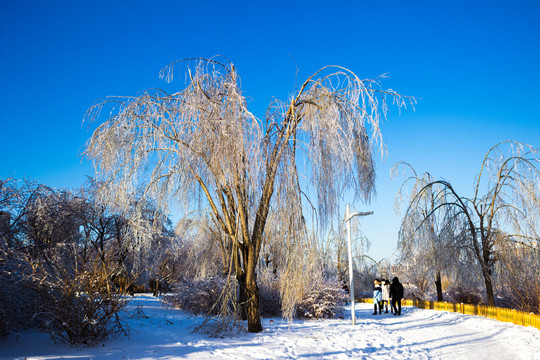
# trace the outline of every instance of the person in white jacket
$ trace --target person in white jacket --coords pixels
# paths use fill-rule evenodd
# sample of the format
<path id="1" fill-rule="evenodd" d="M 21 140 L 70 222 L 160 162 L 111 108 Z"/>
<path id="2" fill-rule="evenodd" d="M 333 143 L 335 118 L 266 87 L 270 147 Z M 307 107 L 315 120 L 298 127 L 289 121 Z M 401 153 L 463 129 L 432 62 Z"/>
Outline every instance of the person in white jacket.
<path id="1" fill-rule="evenodd" d="M 382 287 L 381 285 L 382 291 L 382 302 L 385 306 L 385 313 L 388 313 L 388 307 L 390 304 L 390 280 L 386 279 L 382 281 Z M 390 307 L 392 312 L 393 312 L 392 308 Z"/>
<path id="2" fill-rule="evenodd" d="M 373 315 L 377 315 L 377 307 L 380 315 L 381 314 L 382 308 L 382 284 L 380 280 L 378 279 L 374 279 L 373 295 L 374 311 Z"/>

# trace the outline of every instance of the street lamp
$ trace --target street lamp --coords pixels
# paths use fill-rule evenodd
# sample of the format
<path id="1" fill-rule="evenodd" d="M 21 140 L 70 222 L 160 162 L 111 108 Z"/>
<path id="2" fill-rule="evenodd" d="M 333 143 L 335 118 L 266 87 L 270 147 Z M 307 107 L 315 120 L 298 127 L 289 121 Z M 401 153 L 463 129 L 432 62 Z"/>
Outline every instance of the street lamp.
<path id="1" fill-rule="evenodd" d="M 358 216 L 365 216 L 373 214 L 374 211 L 358 213 L 360 212 L 350 213 L 350 206 L 348 203 L 346 206 L 346 211 L 345 218 L 346 226 L 348 241 L 348 249 L 349 271 L 350 284 L 349 288 L 351 297 L 351 309 L 352 325 L 356 325 L 355 310 L 354 290 L 353 271 L 353 265 L 352 258 L 353 260 L 352 251 L 351 238 L 350 221 L 353 217 Z"/>

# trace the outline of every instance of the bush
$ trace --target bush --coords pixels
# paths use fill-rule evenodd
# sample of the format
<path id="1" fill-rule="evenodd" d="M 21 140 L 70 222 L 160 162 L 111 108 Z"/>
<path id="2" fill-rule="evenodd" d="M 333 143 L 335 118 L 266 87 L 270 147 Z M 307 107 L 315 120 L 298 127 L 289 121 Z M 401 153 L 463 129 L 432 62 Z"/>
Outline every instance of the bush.
<path id="1" fill-rule="evenodd" d="M 105 339 L 110 335 L 125 331 L 118 317 L 118 313 L 126 303 L 121 295 L 111 293 L 112 285 L 103 266 L 94 264 L 77 267 L 71 252 L 52 248 L 48 253 L 45 261 L 37 261 L 22 252 L 0 251 L 0 337 L 6 337 L 10 333 L 28 327 L 38 326 L 49 332 L 54 340 L 59 340 L 74 344 L 92 344 Z"/>
<path id="2" fill-rule="evenodd" d="M 425 291 L 420 290 L 417 286 L 411 284 L 408 284 L 404 285 L 404 298 L 416 300 L 427 301 L 432 301 L 436 300 L 436 294 L 431 291 L 427 290 Z"/>
<path id="3" fill-rule="evenodd" d="M 0 338 L 6 338 L 10 333 L 24 329 L 24 328 L 36 325 L 34 316 L 38 311 L 38 301 L 37 294 L 32 285 L 30 273 L 32 268 L 17 254 L 9 254 L 0 249 Z"/>
<path id="4" fill-rule="evenodd" d="M 220 277 L 210 277 L 202 280 L 185 280 L 173 287 L 173 293 L 164 296 L 164 302 L 183 310 L 198 315 L 223 315 L 223 307 L 219 301 L 227 291 L 227 281 Z M 315 319 L 336 318 L 349 297 L 343 289 L 342 284 L 336 279 L 319 279 L 312 287 L 311 291 L 296 305 L 295 314 L 297 318 Z M 266 317 L 276 317 L 282 315 L 279 281 L 271 272 L 262 272 L 258 278 L 260 314 Z M 228 298 L 232 302 L 226 305 L 232 314 L 234 296 L 229 293 Z M 234 288 L 237 286 L 234 280 Z"/>
<path id="5" fill-rule="evenodd" d="M 481 304 L 484 302 L 483 297 L 481 292 L 478 288 L 472 287 L 460 286 L 456 286 L 451 288 L 447 291 L 448 300 L 456 303 L 475 304 Z"/>
<path id="6" fill-rule="evenodd" d="M 39 290 L 41 303 L 40 308 L 40 318 L 42 322 L 42 327 L 49 332 L 54 340 L 59 340 L 74 344 L 84 344 L 91 345 L 104 340 L 112 336 L 127 332 L 120 320 L 118 313 L 127 304 L 123 294 L 110 292 L 111 285 L 106 275 L 98 271 L 75 272 L 72 276 L 69 272 L 64 272 L 49 268 L 47 270 L 39 269 L 36 275 L 37 286 Z"/>
<path id="7" fill-rule="evenodd" d="M 522 283 L 516 283 L 511 286 L 506 285 L 499 290 L 499 295 L 495 302 L 497 306 L 515 309 L 525 312 L 530 312 L 538 314 L 540 311 L 540 280 L 536 279 L 532 279 Z"/>
<path id="8" fill-rule="evenodd" d="M 205 279 L 195 280 L 185 280 L 173 287 L 173 293 L 164 296 L 164 301 L 180 309 L 197 315 L 202 314 L 208 314 L 217 315 L 220 310 L 218 303 L 225 288 L 226 282 L 223 278 L 217 277 L 210 277 Z"/>
<path id="9" fill-rule="evenodd" d="M 49 303 L 43 306 L 46 311 L 46 316 L 45 327 L 49 332 L 54 340 L 59 339 L 74 344 L 86 344 L 91 345 L 104 340 L 111 336 L 127 332 L 117 314 L 124 305 L 124 300 L 115 294 L 94 293 L 90 294 L 61 291 L 55 294 L 46 296 Z"/>
<path id="10" fill-rule="evenodd" d="M 301 318 L 314 319 L 335 318 L 342 309 L 347 300 L 348 297 L 341 284 L 337 279 L 322 279 L 316 283 L 311 290 L 296 307 L 296 317 Z"/>

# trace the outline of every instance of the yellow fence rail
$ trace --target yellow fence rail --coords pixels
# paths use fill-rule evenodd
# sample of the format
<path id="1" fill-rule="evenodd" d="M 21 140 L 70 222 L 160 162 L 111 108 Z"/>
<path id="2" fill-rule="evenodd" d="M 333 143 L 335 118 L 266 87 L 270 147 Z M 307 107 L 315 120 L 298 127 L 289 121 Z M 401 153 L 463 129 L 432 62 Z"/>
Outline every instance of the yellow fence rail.
<path id="1" fill-rule="evenodd" d="M 433 301 L 428 301 L 404 299 L 402 302 L 402 306 L 412 306 L 423 309 L 430 309 L 447 311 L 452 312 L 457 312 L 468 315 L 476 315 L 490 318 L 505 322 L 510 322 L 518 325 L 536 327 L 534 328 L 540 329 L 540 315 L 532 313 L 528 313 L 511 309 L 479 305 Z M 373 303 L 373 298 L 362 298 L 356 300 L 361 303 Z"/>

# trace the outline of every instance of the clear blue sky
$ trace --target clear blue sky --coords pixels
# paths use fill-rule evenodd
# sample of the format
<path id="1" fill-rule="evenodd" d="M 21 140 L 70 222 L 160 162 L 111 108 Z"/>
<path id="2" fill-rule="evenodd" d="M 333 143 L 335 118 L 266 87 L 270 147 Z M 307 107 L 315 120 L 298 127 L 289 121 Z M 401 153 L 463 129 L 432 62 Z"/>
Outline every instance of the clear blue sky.
<path id="1" fill-rule="evenodd" d="M 205 1 L 194 1 L 0 1 L 0 176 L 29 177 L 53 187 L 79 187 L 94 169 L 79 156 L 91 131 L 81 122 L 85 112 L 95 100 L 108 95 L 135 95 L 148 88 L 165 86 L 157 76 L 162 67 L 179 58 L 225 55 L 237 66 L 252 111 L 261 118 L 272 97 L 284 99 L 294 87 L 297 67 L 300 82 L 322 66 L 331 64 L 345 66 L 364 79 L 389 72 L 390 77 L 383 86 L 420 98 L 415 111 L 391 111 L 382 131 L 389 153 L 385 161 L 378 164 L 378 198 L 371 205 L 353 204 L 355 210 L 375 210 L 375 215 L 362 219 L 363 230 L 373 243 L 370 254 L 376 258 L 391 257 L 395 249 L 399 217 L 393 213 L 393 198 L 401 181 L 389 179 L 389 169 L 398 160 L 410 162 L 417 170 L 450 180 L 463 194 L 470 194 L 474 177 L 487 150 L 500 141 L 512 139 L 540 147 L 540 1 Z"/>

